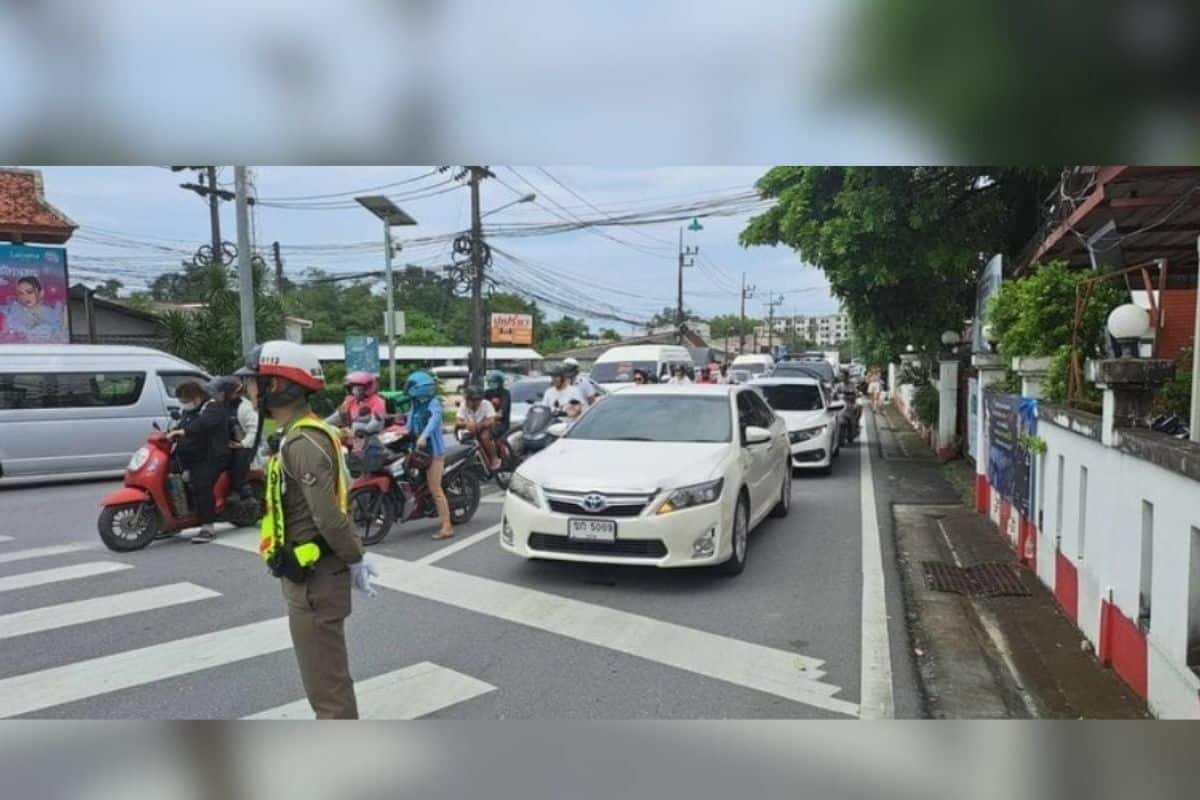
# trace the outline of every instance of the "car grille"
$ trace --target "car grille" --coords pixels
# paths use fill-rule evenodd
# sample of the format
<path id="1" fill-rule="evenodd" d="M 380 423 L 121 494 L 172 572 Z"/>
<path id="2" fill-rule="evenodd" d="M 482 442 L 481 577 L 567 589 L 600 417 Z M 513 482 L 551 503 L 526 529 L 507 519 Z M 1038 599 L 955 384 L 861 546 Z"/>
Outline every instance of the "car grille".
<path id="1" fill-rule="evenodd" d="M 645 505 L 631 506 L 609 506 L 604 511 L 596 513 L 590 512 L 584 509 L 576 503 L 551 500 L 550 509 L 556 513 L 610 518 L 619 517 L 637 517 L 642 511 Z"/>
<path id="2" fill-rule="evenodd" d="M 817 462 L 824 460 L 826 456 L 826 452 L 822 449 L 817 449 L 819 450 L 796 453 L 792 455 L 793 460 L 800 463 Z"/>
<path id="3" fill-rule="evenodd" d="M 594 493 L 604 497 L 607 504 L 602 511 L 591 511 L 583 507 L 584 499 L 593 492 L 573 492 L 550 489 L 544 489 L 551 510 L 556 513 L 580 516 L 610 518 L 627 518 L 639 516 L 653 497 L 653 494 L 608 494 L 601 492 Z"/>
<path id="4" fill-rule="evenodd" d="M 529 539 L 528 545 L 530 549 L 548 552 L 554 552 L 593 555 L 611 555 L 638 558 L 656 559 L 664 557 L 667 553 L 666 545 L 660 540 L 618 539 L 613 543 L 572 540 L 565 536 L 539 533 L 532 533 Z"/>

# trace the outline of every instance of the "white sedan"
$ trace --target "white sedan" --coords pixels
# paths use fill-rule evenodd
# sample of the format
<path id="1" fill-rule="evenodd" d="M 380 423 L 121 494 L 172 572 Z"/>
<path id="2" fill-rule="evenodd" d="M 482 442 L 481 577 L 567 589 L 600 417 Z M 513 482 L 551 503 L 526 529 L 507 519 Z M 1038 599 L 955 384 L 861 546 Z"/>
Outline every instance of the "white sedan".
<path id="1" fill-rule="evenodd" d="M 785 378 L 764 378 L 752 381 L 750 385 L 760 392 L 771 407 L 785 422 L 789 437 L 792 467 L 796 469 L 816 469 L 828 474 L 831 469 L 833 459 L 840 453 L 841 431 L 841 414 L 845 408 L 845 402 L 828 397 L 823 382 L 816 378 L 789 377 Z"/>
<path id="2" fill-rule="evenodd" d="M 791 504 L 791 468 L 786 426 L 752 388 L 726 385 L 648 385 L 614 394 L 581 417 L 557 444 L 523 463 L 514 475 L 504 503 L 500 539 L 503 549 L 527 558 L 669 567 L 720 565 L 729 574 L 739 574 L 745 567 L 749 532 L 769 515 L 786 516 Z"/>

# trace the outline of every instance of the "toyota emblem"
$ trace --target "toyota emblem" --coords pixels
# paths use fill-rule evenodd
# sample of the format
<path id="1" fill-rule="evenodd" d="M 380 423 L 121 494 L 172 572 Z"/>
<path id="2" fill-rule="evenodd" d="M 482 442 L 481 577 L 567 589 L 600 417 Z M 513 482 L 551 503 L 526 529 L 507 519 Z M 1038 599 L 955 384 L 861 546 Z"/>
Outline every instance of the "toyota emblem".
<path id="1" fill-rule="evenodd" d="M 603 494 L 593 493 L 585 496 L 581 502 L 581 507 L 586 511 L 593 513 L 599 513 L 604 511 L 608 506 L 607 498 Z"/>

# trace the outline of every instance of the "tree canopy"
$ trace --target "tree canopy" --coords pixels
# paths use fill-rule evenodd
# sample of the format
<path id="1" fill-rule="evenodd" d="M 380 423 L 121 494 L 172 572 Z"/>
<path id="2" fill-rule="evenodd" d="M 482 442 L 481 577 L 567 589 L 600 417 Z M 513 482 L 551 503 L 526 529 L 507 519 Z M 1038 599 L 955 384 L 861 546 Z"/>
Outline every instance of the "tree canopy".
<path id="1" fill-rule="evenodd" d="M 750 220 L 739 239 L 743 246 L 784 244 L 794 249 L 804 261 L 824 271 L 836 296 L 850 315 L 859 352 L 873 363 L 886 363 L 911 344 L 918 349 L 936 349 L 943 330 L 959 330 L 971 312 L 981 255 L 997 252 L 1015 253 L 1024 245 L 1036 227 L 1041 200 L 1052 186 L 1057 174 L 1050 170 L 973 167 L 821 167 L 783 166 L 770 169 L 756 184 L 761 194 L 778 202 Z"/>

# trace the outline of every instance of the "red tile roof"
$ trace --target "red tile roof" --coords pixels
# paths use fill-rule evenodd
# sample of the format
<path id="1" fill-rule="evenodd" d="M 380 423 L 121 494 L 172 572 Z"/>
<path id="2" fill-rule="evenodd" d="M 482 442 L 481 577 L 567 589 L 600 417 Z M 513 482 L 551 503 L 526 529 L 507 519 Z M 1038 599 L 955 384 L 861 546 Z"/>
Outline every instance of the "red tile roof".
<path id="1" fill-rule="evenodd" d="M 0 169 L 0 240 L 31 243 L 61 244 L 66 242 L 78 226 L 68 217 L 45 200 L 41 172 L 36 170 L 14 169 Z"/>

